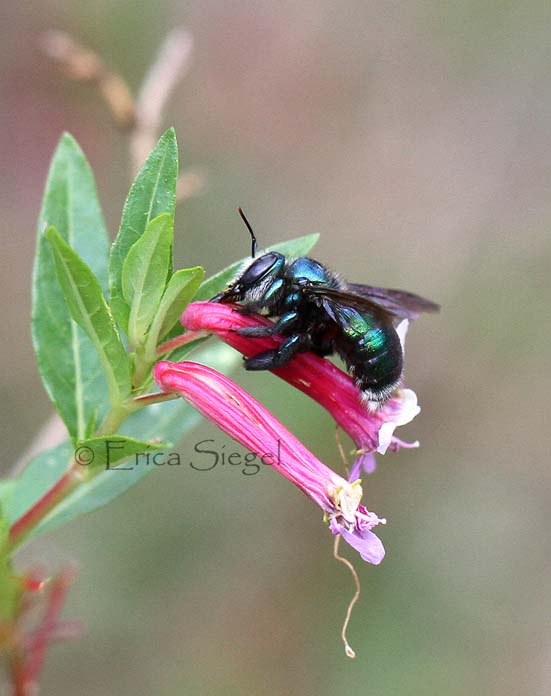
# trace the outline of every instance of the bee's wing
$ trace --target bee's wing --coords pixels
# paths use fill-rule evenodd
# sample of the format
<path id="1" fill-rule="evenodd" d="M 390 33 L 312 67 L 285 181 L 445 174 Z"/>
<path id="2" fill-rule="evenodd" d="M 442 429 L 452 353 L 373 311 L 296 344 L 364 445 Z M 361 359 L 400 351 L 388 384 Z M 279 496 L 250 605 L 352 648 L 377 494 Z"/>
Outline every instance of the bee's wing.
<path id="1" fill-rule="evenodd" d="M 439 310 L 439 305 L 412 293 L 400 290 L 386 289 L 357 284 L 347 284 L 346 289 L 339 290 L 325 286 L 310 285 L 305 289 L 307 293 L 313 296 L 330 298 L 344 305 L 379 315 L 389 315 L 402 319 L 416 319 L 423 312 L 435 312 Z"/>
<path id="2" fill-rule="evenodd" d="M 370 317 L 374 325 L 388 325 L 392 326 L 392 316 L 385 311 L 374 305 L 368 304 L 363 302 L 359 303 L 354 303 L 337 296 L 331 292 L 318 296 L 321 304 L 327 315 L 341 327 L 346 332 L 357 330 L 357 315 L 359 311 L 365 316 L 366 312 Z"/>
<path id="3" fill-rule="evenodd" d="M 430 313 L 439 311 L 440 307 L 439 305 L 427 299 L 410 292 L 396 289 L 388 289 L 358 284 L 348 284 L 348 288 L 356 295 L 366 298 L 385 309 L 389 312 L 403 318 L 409 318 L 414 319 L 421 313 L 425 312 Z"/>
<path id="4" fill-rule="evenodd" d="M 326 309 L 331 317 L 335 319 L 332 313 L 340 308 L 344 309 L 349 308 L 355 309 L 361 312 L 366 312 L 375 317 L 391 319 L 393 314 L 385 308 L 373 301 L 367 298 L 344 290 L 340 290 L 326 286 L 313 284 L 306 286 L 301 286 L 301 291 Z"/>

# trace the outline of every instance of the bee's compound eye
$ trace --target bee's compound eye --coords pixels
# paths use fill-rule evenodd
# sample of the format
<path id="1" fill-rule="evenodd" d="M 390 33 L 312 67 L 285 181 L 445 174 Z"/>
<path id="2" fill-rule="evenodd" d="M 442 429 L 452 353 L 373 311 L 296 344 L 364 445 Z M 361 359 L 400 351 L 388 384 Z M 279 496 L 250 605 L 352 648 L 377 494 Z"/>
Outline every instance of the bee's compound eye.
<path id="1" fill-rule="evenodd" d="M 281 258 L 279 254 L 269 252 L 255 260 L 245 271 L 239 280 L 240 285 L 245 286 L 254 284 L 269 272 L 278 261 Z"/>

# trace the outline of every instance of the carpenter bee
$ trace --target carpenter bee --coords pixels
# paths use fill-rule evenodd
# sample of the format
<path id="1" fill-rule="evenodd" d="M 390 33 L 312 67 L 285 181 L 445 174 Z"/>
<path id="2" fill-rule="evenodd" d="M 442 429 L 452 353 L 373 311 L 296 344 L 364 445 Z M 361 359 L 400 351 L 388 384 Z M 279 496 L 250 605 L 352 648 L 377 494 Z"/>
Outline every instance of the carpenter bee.
<path id="1" fill-rule="evenodd" d="M 409 292 L 344 282 L 337 274 L 313 259 L 304 256 L 291 261 L 281 254 L 271 251 L 256 257 L 257 241 L 254 232 L 240 207 L 239 212 L 251 236 L 252 242 L 252 260 L 229 285 L 226 290 L 212 298 L 211 302 L 234 302 L 240 305 L 241 312 L 262 314 L 276 321 L 271 325 L 238 329 L 239 334 L 254 337 L 281 335 L 285 339 L 277 349 L 266 351 L 245 360 L 246 370 L 269 370 L 284 366 L 298 353 L 309 350 L 323 357 L 335 353 L 341 357 L 370 409 L 376 409 L 386 401 L 400 384 L 403 366 L 403 350 L 396 328 L 402 319 L 414 319 L 422 312 L 435 312 L 440 308 L 437 304 Z"/>

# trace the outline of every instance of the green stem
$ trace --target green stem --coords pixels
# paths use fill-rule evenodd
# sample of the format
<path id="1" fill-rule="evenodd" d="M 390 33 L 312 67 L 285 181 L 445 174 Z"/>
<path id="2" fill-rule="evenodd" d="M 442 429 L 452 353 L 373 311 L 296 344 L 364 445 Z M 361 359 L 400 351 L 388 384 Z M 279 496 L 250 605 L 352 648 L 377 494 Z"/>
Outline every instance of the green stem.
<path id="1" fill-rule="evenodd" d="M 96 436 L 109 435 L 116 433 L 129 414 L 138 409 L 131 407 L 133 400 L 128 400 L 111 409 L 95 434 Z"/>
<path id="2" fill-rule="evenodd" d="M 155 360 L 155 356 L 151 357 L 144 354 L 138 354 L 137 352 L 136 357 L 135 371 L 133 381 L 133 385 L 135 389 L 143 388 L 145 380 L 150 373 Z"/>

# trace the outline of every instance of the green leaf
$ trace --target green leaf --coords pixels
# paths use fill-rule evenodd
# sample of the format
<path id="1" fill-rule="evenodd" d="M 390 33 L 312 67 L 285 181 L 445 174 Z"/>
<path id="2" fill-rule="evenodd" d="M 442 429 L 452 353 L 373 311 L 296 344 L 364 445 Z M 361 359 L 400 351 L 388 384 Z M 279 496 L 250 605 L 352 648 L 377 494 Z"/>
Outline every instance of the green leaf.
<path id="1" fill-rule="evenodd" d="M 116 434 L 87 439 L 77 444 L 74 455 L 75 461 L 89 471 L 100 468 L 106 470 L 113 468 L 126 459 L 132 457 L 131 466 L 138 466 L 141 461 L 141 455 L 157 450 L 169 448 L 170 444 L 157 441 L 145 441 L 122 435 Z"/>
<path id="2" fill-rule="evenodd" d="M 33 274 L 32 318 L 32 337 L 40 372 L 45 388 L 73 438 L 77 439 L 85 436 L 87 424 L 93 419 L 103 417 L 108 407 L 107 390 L 100 361 L 93 344 L 81 328 L 72 320 L 63 297 L 63 293 L 56 276 L 52 254 L 43 232 L 49 225 L 55 226 L 61 235 L 92 269 L 104 289 L 107 285 L 108 240 L 91 170 L 85 157 L 75 140 L 66 133 L 61 139 L 51 163 L 38 225 L 37 249 Z"/>
<path id="3" fill-rule="evenodd" d="M 128 326 L 128 337 L 134 349 L 142 345 L 147 331 L 156 313 L 165 288 L 172 256 L 173 234 L 173 215 L 162 214 L 149 222 L 144 233 L 129 250 L 122 268 L 122 285 L 123 297 L 130 307 Z"/>
<path id="4" fill-rule="evenodd" d="M 113 315 L 122 328 L 127 332 L 130 313 L 130 304 L 124 299 L 122 284 L 123 264 L 130 249 L 143 234 L 149 222 L 163 213 L 174 214 L 176 184 L 178 172 L 178 152 L 175 131 L 171 128 L 162 136 L 133 183 L 124 206 L 119 232 L 112 247 L 109 270 L 110 294 L 110 302 Z"/>
<path id="5" fill-rule="evenodd" d="M 172 276 L 164 293 L 156 315 L 149 333 L 148 344 L 150 341 L 153 347 L 174 327 L 185 308 L 194 296 L 204 277 L 204 269 L 200 267 L 177 270 Z"/>
<path id="6" fill-rule="evenodd" d="M 225 289 L 227 285 L 236 275 L 242 265 L 248 260 L 250 261 L 250 256 L 232 264 L 223 270 L 205 280 L 200 287 L 193 301 L 207 300 Z M 268 247 L 267 251 L 276 251 L 291 258 L 296 258 L 306 255 L 313 247 L 319 239 L 319 234 L 311 234 L 299 238 L 281 243 Z"/>
<path id="7" fill-rule="evenodd" d="M 114 405 L 121 402 L 129 395 L 131 387 L 129 358 L 121 342 L 119 335 L 97 279 L 91 270 L 70 246 L 62 238 L 55 228 L 49 227 L 44 234 L 52 246 L 56 272 L 72 317 L 84 330 L 95 346 L 107 378 L 111 403 Z"/>
<path id="8" fill-rule="evenodd" d="M 143 349 L 137 353 L 135 366 L 134 385 L 142 391 L 147 390 L 152 382 L 152 367 L 159 358 L 157 347 L 158 341 L 173 327 L 173 333 L 182 333 L 182 327 L 177 324 L 177 320 L 193 296 L 201 282 L 205 271 L 200 267 L 189 269 L 182 269 L 173 274 L 168 284 L 146 339 Z"/>
<path id="9" fill-rule="evenodd" d="M 104 506 L 135 485 L 149 473 L 160 468 L 151 462 L 148 466 L 143 458 L 131 469 L 116 468 L 103 471 L 89 481 L 82 484 L 49 513 L 27 538 L 33 538 L 44 532 L 53 530 L 82 515 Z M 70 461 L 75 455 L 71 444 L 67 442 L 33 458 L 16 481 L 15 486 L 7 500 L 6 510 L 10 525 L 14 523 L 52 487 L 67 470 Z M 121 437 L 136 438 L 151 441 L 158 437 L 168 441 L 177 442 L 201 421 L 201 416 L 182 399 L 151 405 L 131 415 L 122 426 L 120 434 L 114 435 L 112 439 Z M 237 353 L 222 343 L 214 343 L 197 353 L 197 360 L 227 374 L 237 366 L 242 357 Z"/>

